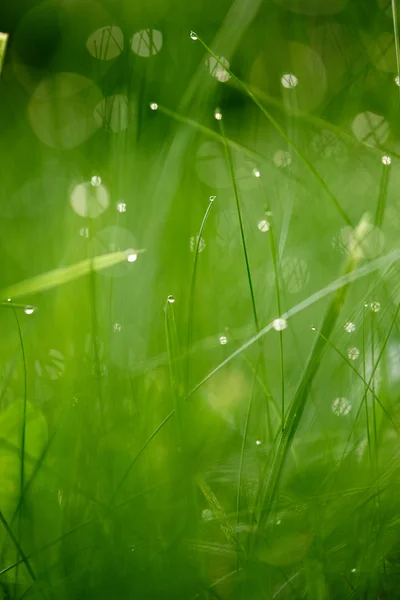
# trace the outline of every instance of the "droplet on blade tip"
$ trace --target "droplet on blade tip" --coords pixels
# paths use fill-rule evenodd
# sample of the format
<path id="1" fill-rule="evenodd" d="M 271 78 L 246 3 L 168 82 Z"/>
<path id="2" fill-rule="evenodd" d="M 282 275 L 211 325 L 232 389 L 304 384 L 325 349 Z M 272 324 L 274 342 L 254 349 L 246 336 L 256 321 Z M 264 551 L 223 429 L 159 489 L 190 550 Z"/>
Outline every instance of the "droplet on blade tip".
<path id="1" fill-rule="evenodd" d="M 197 34 L 193 31 L 191 31 L 190 34 L 190 38 L 194 41 L 198 40 L 198 38 Z"/>
<path id="2" fill-rule="evenodd" d="M 129 249 L 125 251 L 125 253 L 127 257 L 127 261 L 131 263 L 135 262 L 137 259 L 137 254 L 134 250 L 130 249 Z"/>
<path id="3" fill-rule="evenodd" d="M 154 102 L 150 103 L 150 108 L 151 110 L 156 111 L 158 108 L 158 104 Z"/>
<path id="4" fill-rule="evenodd" d="M 167 298 L 168 303 L 172 304 L 175 303 L 175 299 L 174 296 L 170 295 Z"/>
<path id="5" fill-rule="evenodd" d="M 24 310 L 25 314 L 30 315 L 34 313 L 35 309 L 34 307 L 30 306 L 26 306 Z"/>
<path id="6" fill-rule="evenodd" d="M 222 114 L 219 108 L 217 108 L 214 112 L 214 118 L 217 120 L 222 120 Z"/>
<path id="7" fill-rule="evenodd" d="M 100 186 L 102 182 L 101 177 L 96 175 L 91 178 L 91 182 L 92 186 L 97 187 L 99 187 Z"/>

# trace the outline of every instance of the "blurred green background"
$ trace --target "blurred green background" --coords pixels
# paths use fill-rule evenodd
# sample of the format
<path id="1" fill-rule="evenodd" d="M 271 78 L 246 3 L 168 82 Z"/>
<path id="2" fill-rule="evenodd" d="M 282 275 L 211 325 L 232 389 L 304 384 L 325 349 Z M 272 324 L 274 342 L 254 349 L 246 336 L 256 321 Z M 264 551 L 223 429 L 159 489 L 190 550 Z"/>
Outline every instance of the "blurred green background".
<path id="1" fill-rule="evenodd" d="M 399 388 L 400 376 L 399 285 L 400 85 L 397 1 L 241 0 L 211 2 L 98 0 L 18 0 L 0 5 L 0 30 L 10 34 L 0 82 L 0 249 L 0 475 L 0 592 L 4 598 L 281 599 L 399 598 L 400 575 L 399 474 Z M 90 259 L 128 249 L 137 253 L 137 260 L 90 272 L 65 284 L 33 292 L 31 278 Z M 11 286 L 26 279 L 25 292 L 10 294 Z M 352 285 L 339 284 L 346 268 L 351 270 Z M 361 243 L 356 227 L 365 223 Z M 284 317 L 281 332 L 274 319 Z"/>

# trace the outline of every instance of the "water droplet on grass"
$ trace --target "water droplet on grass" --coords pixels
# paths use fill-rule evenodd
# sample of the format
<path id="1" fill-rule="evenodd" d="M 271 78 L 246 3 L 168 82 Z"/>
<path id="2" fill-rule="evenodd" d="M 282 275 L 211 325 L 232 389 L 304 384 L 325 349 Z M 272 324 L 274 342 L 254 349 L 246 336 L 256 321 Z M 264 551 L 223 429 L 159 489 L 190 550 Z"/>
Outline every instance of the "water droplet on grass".
<path id="1" fill-rule="evenodd" d="M 256 442 L 256 445 L 260 445 L 263 443 L 259 440 L 256 440 L 255 444 Z"/>
<path id="2" fill-rule="evenodd" d="M 125 213 L 127 209 L 127 207 L 126 203 L 122 202 L 121 202 L 117 204 L 117 211 L 121 213 Z"/>
<path id="3" fill-rule="evenodd" d="M 223 335 L 222 334 L 219 338 L 219 343 L 222 345 L 226 345 L 228 343 L 228 339 L 227 336 Z"/>
<path id="4" fill-rule="evenodd" d="M 352 333 L 355 331 L 356 327 L 355 323 L 351 322 L 346 322 L 344 326 L 344 330 L 348 333 Z"/>
<path id="5" fill-rule="evenodd" d="M 122 326 L 121 324 L 117 322 L 118 323 L 114 323 L 113 327 L 113 331 L 117 333 L 117 332 L 121 332 L 122 330 Z"/>
<path id="6" fill-rule="evenodd" d="M 150 106 L 151 110 L 156 111 L 158 108 L 158 104 L 154 102 L 149 104 L 151 105 Z"/>
<path id="7" fill-rule="evenodd" d="M 298 80 L 296 76 L 292 74 L 284 74 L 281 79 L 281 83 L 283 87 L 288 89 L 296 87 L 298 83 Z"/>
<path id="8" fill-rule="evenodd" d="M 254 168 L 252 172 L 255 177 L 258 178 L 260 177 L 260 171 L 256 168 Z"/>
<path id="9" fill-rule="evenodd" d="M 258 224 L 258 229 L 262 232 L 268 232 L 270 228 L 270 225 L 268 221 L 266 220 L 260 220 Z"/>
<path id="10" fill-rule="evenodd" d="M 211 202 L 215 201 L 216 197 L 217 196 L 210 196 L 209 198 L 210 202 Z"/>
<path id="11" fill-rule="evenodd" d="M 198 38 L 197 34 L 193 31 L 191 31 L 190 34 L 190 38 L 194 41 L 198 40 Z"/>
<path id="12" fill-rule="evenodd" d="M 273 328 L 277 331 L 282 331 L 286 329 L 287 327 L 287 323 L 286 319 L 280 318 L 278 318 L 274 320 L 272 324 Z"/>
<path id="13" fill-rule="evenodd" d="M 93 176 L 91 179 L 91 185 L 95 187 L 99 187 L 101 185 L 102 181 L 100 176 Z"/>
<path id="14" fill-rule="evenodd" d="M 168 303 L 172 304 L 176 301 L 175 300 L 174 296 L 170 295 L 167 298 Z"/>
<path id="15" fill-rule="evenodd" d="M 35 309 L 34 307 L 30 306 L 26 306 L 24 310 L 25 314 L 30 315 L 34 313 Z"/>
<path id="16" fill-rule="evenodd" d="M 375 301 L 371 303 L 370 307 L 372 312 L 379 312 L 381 307 L 380 302 L 376 301 Z"/>
<path id="17" fill-rule="evenodd" d="M 127 261 L 131 263 L 135 262 L 137 259 L 137 255 L 134 250 L 133 250 L 130 249 L 125 252 L 127 256 Z"/>
<path id="18" fill-rule="evenodd" d="M 219 108 L 217 108 L 214 112 L 214 118 L 217 120 L 222 120 L 223 117 L 221 112 Z"/>
<path id="19" fill-rule="evenodd" d="M 381 161 L 383 164 L 384 165 L 390 165 L 391 163 L 391 158 L 388 156 L 386 155 L 382 157 Z"/>

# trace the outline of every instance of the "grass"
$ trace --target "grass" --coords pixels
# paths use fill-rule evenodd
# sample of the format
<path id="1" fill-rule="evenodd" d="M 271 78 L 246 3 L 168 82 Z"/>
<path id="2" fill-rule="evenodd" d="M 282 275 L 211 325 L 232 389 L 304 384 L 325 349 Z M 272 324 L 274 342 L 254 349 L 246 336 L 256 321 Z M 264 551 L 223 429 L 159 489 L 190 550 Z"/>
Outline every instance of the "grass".
<path id="1" fill-rule="evenodd" d="M 202 599 L 397 599 L 400 582 L 399 455 L 400 303 L 398 92 L 394 79 L 399 70 L 396 0 L 368 10 L 332 0 L 324 5 L 333 13 L 313 18 L 317 3 L 301 1 L 306 13 L 295 13 L 292 2 L 235 2 L 194 8 L 146 4 L 112 6 L 104 0 L 94 8 L 81 4 L 56 9 L 46 2 L 14 13 L 0 8 L 0 28 L 11 34 L 0 55 L 0 119 L 3 133 L 2 186 L 0 198 L 2 262 L 0 277 L 0 599 L 157 598 Z M 296 87 L 283 87 L 281 77 L 292 72 L 299 79 Z M 140 47 L 132 51 L 129 36 L 147 26 L 140 36 Z M 362 133 L 352 125 L 361 112 Z M 223 119 L 213 118 L 218 106 Z"/>

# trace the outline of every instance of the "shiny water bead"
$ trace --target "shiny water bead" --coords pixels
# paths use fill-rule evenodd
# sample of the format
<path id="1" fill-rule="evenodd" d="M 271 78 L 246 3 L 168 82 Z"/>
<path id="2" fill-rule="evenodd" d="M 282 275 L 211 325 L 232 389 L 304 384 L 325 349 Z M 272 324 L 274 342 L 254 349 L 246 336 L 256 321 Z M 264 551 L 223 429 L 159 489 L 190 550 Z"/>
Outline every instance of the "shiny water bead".
<path id="1" fill-rule="evenodd" d="M 360 353 L 359 349 L 356 347 L 352 347 L 348 349 L 348 358 L 351 360 L 355 360 L 359 357 Z"/>
<path id="2" fill-rule="evenodd" d="M 167 298 L 168 303 L 172 304 L 176 301 L 175 300 L 174 296 L 170 295 Z"/>
<path id="3" fill-rule="evenodd" d="M 345 416 L 349 414 L 352 408 L 350 403 L 347 398 L 343 397 L 340 397 L 335 399 L 332 403 L 332 412 L 337 416 Z"/>
<path id="4" fill-rule="evenodd" d="M 190 38 L 194 41 L 198 40 L 198 38 L 197 34 L 193 31 L 191 31 L 190 34 Z"/>
<path id="5" fill-rule="evenodd" d="M 30 306 L 26 306 L 24 310 L 25 314 L 30 315 L 34 313 L 35 309 L 34 307 Z"/>
<path id="6" fill-rule="evenodd" d="M 370 307 L 372 312 L 379 312 L 381 307 L 380 302 L 376 301 L 375 301 L 371 303 Z"/>
<path id="7" fill-rule="evenodd" d="M 222 120 L 222 114 L 219 108 L 217 108 L 214 113 L 214 118 L 217 120 Z"/>
<path id="8" fill-rule="evenodd" d="M 100 176 L 93 176 L 91 179 L 91 185 L 94 187 L 99 187 L 101 185 L 102 181 Z"/>
<path id="9" fill-rule="evenodd" d="M 158 108 L 158 104 L 154 102 L 149 104 L 151 105 L 150 106 L 151 110 L 156 111 Z"/>
<path id="10" fill-rule="evenodd" d="M 260 220 L 258 224 L 258 229 L 262 232 L 268 232 L 270 228 L 270 225 L 268 221 L 266 220 Z"/>
<path id="11" fill-rule="evenodd" d="M 391 163 L 391 158 L 388 156 L 386 155 L 382 157 L 381 161 L 383 164 L 384 165 L 390 165 Z"/>
<path id="12" fill-rule="evenodd" d="M 216 196 L 210 196 L 209 199 L 210 202 L 214 202 L 216 198 Z"/>
<path id="13" fill-rule="evenodd" d="M 121 324 L 117 322 L 118 323 L 114 323 L 113 327 L 113 331 L 117 333 L 122 331 L 122 326 Z"/>
<path id="14" fill-rule="evenodd" d="M 281 83 L 283 87 L 287 88 L 287 89 L 296 87 L 298 83 L 298 80 L 296 76 L 292 74 L 284 74 L 281 79 Z"/>
<path id="15" fill-rule="evenodd" d="M 258 178 L 259 178 L 261 174 L 260 175 L 260 171 L 256 168 L 254 168 L 252 172 L 255 177 Z"/>
<path id="16" fill-rule="evenodd" d="M 282 331 L 286 329 L 287 327 L 287 323 L 286 319 L 280 318 L 276 318 L 272 323 L 272 327 L 277 331 Z"/>
<path id="17" fill-rule="evenodd" d="M 137 254 L 134 250 L 130 249 L 129 249 L 125 251 L 125 253 L 127 257 L 127 261 L 131 263 L 135 262 L 137 259 Z"/>
<path id="18" fill-rule="evenodd" d="M 351 322 L 346 322 L 344 326 L 344 330 L 348 333 L 352 333 L 356 330 L 356 326 L 355 323 Z"/>
<path id="19" fill-rule="evenodd" d="M 256 446 L 257 444 L 258 446 L 262 444 L 262 442 L 260 440 L 256 440 L 255 444 L 256 442 Z"/>
<path id="20" fill-rule="evenodd" d="M 228 343 L 228 339 L 227 336 L 223 335 L 222 334 L 219 338 L 219 343 L 222 345 L 226 345 Z"/>
<path id="21" fill-rule="evenodd" d="M 121 202 L 117 204 L 117 211 L 121 213 L 125 213 L 127 209 L 127 207 L 126 203 L 122 202 Z"/>

